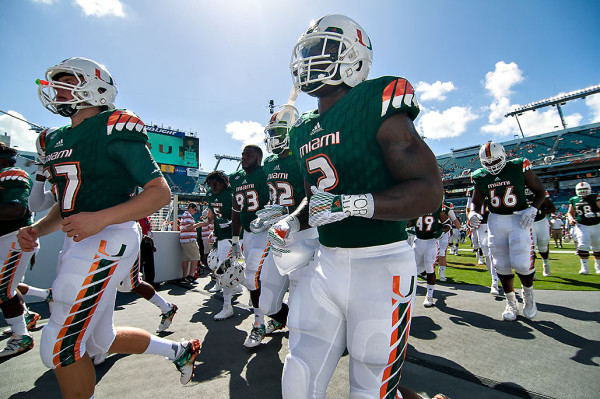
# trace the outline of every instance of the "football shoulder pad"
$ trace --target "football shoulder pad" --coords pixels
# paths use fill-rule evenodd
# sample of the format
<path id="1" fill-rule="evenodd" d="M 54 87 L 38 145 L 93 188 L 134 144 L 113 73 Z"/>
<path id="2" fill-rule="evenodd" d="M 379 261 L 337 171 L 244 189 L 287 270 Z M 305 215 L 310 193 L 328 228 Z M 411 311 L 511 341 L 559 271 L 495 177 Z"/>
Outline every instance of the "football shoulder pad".
<path id="1" fill-rule="evenodd" d="M 413 120 L 415 120 L 420 111 L 414 88 L 409 81 L 401 77 L 388 76 L 373 80 L 376 82 L 381 80 L 385 85 L 381 94 L 381 101 L 382 105 L 381 110 L 381 116 L 391 115 L 398 112 L 406 112 L 409 117 Z"/>
<path id="2" fill-rule="evenodd" d="M 121 139 L 145 142 L 148 142 L 148 137 L 144 123 L 139 119 L 139 117 L 132 112 L 127 110 L 114 110 L 110 115 L 107 122 L 107 135 L 112 139 Z"/>
<path id="3" fill-rule="evenodd" d="M 16 167 L 11 167 L 0 170 L 0 189 L 17 188 L 31 188 L 31 181 L 28 173 L 21 169 Z"/>

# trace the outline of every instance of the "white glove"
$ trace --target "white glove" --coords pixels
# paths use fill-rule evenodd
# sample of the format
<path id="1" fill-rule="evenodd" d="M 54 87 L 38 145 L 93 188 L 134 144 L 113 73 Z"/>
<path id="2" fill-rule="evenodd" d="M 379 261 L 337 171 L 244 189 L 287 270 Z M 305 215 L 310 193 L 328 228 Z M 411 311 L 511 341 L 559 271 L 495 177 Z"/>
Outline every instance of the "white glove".
<path id="1" fill-rule="evenodd" d="M 241 246 L 239 243 L 239 236 L 233 236 L 232 239 L 232 244 L 229 258 L 230 257 L 234 259 L 243 259 L 243 255 L 242 253 Z"/>
<path id="2" fill-rule="evenodd" d="M 527 229 L 531 228 L 532 225 L 538 212 L 538 209 L 534 207 L 530 206 L 528 208 L 520 212 L 521 215 L 520 224 L 522 228 Z"/>
<path id="3" fill-rule="evenodd" d="M 483 219 L 482 215 L 476 212 L 472 211 L 469 214 L 469 223 L 471 227 L 476 229 L 479 228 Z"/>
<path id="4" fill-rule="evenodd" d="M 300 223 L 297 217 L 289 214 L 269 228 L 268 232 L 268 236 L 273 252 L 288 253 L 291 251 L 285 247 L 287 247 L 294 243 L 293 233 L 300 230 Z"/>
<path id="5" fill-rule="evenodd" d="M 339 221 L 350 216 L 358 216 L 367 218 L 371 218 L 374 213 L 374 202 L 372 194 L 345 195 L 341 194 L 335 195 L 316 188 L 312 185 L 311 190 L 313 194 L 309 203 L 309 224 L 312 226 L 319 226 Z"/>
<path id="6" fill-rule="evenodd" d="M 256 219 L 251 222 L 250 228 L 253 233 L 259 233 L 266 230 L 275 223 L 282 219 L 286 214 L 287 208 L 280 205 L 266 205 L 264 208 L 256 212 Z"/>

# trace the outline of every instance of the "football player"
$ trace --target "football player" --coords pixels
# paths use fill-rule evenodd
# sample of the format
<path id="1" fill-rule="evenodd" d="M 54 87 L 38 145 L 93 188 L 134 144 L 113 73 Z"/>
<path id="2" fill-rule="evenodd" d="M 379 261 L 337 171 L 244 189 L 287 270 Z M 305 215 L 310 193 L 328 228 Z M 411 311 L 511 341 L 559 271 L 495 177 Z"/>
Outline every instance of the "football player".
<path id="1" fill-rule="evenodd" d="M 490 213 L 488 220 L 488 238 L 492 261 L 504 290 L 507 302 L 506 307 L 502 315 L 503 320 L 512 321 L 516 320 L 518 313 L 518 307 L 514 290 L 514 281 L 513 268 L 517 274 L 523 286 L 523 316 L 532 320 L 537 314 L 537 308 L 535 303 L 533 285 L 535 269 L 532 257 L 532 247 L 531 226 L 545 198 L 545 189 L 542 182 L 531 169 L 531 164 L 526 158 L 518 158 L 507 161 L 504 146 L 494 142 L 489 142 L 480 148 L 479 156 L 482 167 L 471 174 L 475 185 L 472 202 L 469 211 L 469 222 L 473 228 L 479 227 L 483 216 L 478 212 L 485 203 Z M 534 193 L 533 202 L 529 205 L 524 193 L 527 187 Z"/>
<path id="2" fill-rule="evenodd" d="M 150 302 L 161 310 L 161 320 L 156 332 L 163 332 L 170 326 L 178 308 L 175 304 L 171 304 L 158 294 L 152 285 L 142 280 L 140 274 L 141 252 L 139 258 L 134 264 L 128 277 L 119 284 L 118 290 L 122 292 L 134 292 Z M 38 156 L 38 160 L 41 164 L 36 172 L 34 184 L 28 201 L 30 209 L 34 212 L 41 212 L 50 208 L 57 202 L 54 190 L 45 190 L 45 182 L 47 178 L 43 166 L 43 161 L 45 158 L 45 150 L 46 137 L 54 131 L 54 129 L 44 129 L 38 136 L 36 140 L 36 144 Z M 46 301 L 50 303 L 51 288 L 46 297 Z M 97 359 L 106 359 L 105 355 Z M 99 364 L 95 359 L 94 359 L 95 364 Z"/>
<path id="3" fill-rule="evenodd" d="M 249 348 L 257 347 L 262 342 L 265 332 L 264 314 L 260 311 L 259 302 L 261 289 L 260 284 L 260 272 L 264 262 L 270 250 L 266 231 L 255 233 L 251 231 L 250 224 L 256 217 L 256 212 L 263 208 L 269 201 L 269 192 L 266 176 L 262 166 L 262 149 L 255 145 L 246 145 L 242 152 L 242 171 L 232 174 L 230 178 L 234 198 L 232 210 L 232 256 L 241 257 L 239 237 L 243 229 L 243 256 L 245 260 L 244 285 L 249 290 L 255 317 L 252 329 L 244 345 Z"/>
<path id="4" fill-rule="evenodd" d="M 0 143 L 0 253 L 2 265 L 0 272 L 0 307 L 12 334 L 8 341 L 6 346 L 0 353 L 0 358 L 17 355 L 32 348 L 34 344 L 33 338 L 28 331 L 24 314 L 23 300 L 17 292 L 17 286 L 23 277 L 34 252 L 28 251 L 17 242 L 17 232 L 19 228 L 33 224 L 33 218 L 27 203 L 32 185 L 32 180 L 27 172 L 15 166 L 16 162 L 17 150 L 1 142 Z"/>
<path id="5" fill-rule="evenodd" d="M 274 114 L 265 129 L 265 142 L 268 151 L 272 154 L 265 159 L 263 168 L 267 177 L 267 183 L 270 193 L 270 204 L 256 213 L 257 217 L 250 225 L 252 231 L 258 233 L 266 230 L 285 217 L 289 220 L 295 216 L 291 217 L 285 216 L 292 214 L 304 200 L 306 196 L 303 179 L 296 159 L 292 154 L 289 148 L 289 131 L 298 116 L 296 109 L 288 105 Z M 282 301 L 289 287 L 291 293 L 295 287 L 297 282 L 316 247 L 316 241 L 317 233 L 316 228 L 309 228 L 295 234 L 294 238 L 296 245 L 288 251 L 278 251 L 276 246 L 272 247 L 264 263 L 260 274 L 261 292 L 259 305 L 262 313 L 269 316 L 270 320 L 266 323 L 265 334 L 270 334 L 277 330 L 283 329 L 287 323 L 288 305 Z M 278 236 L 275 230 L 270 230 L 270 241 L 277 243 Z M 306 254 L 303 263 L 296 258 Z M 308 250 L 298 253 L 306 245 Z M 293 249 L 294 254 L 289 255 Z M 304 218 L 307 224 L 308 219 Z"/>
<path id="6" fill-rule="evenodd" d="M 545 192 L 546 197 L 535 218 L 532 228 L 532 236 L 534 245 L 534 249 L 538 251 L 543 263 L 543 276 L 547 277 L 551 275 L 549 260 L 550 225 L 547 216 L 556 211 L 556 208 L 554 204 L 551 200 L 548 191 Z M 530 189 L 526 189 L 526 197 L 529 202 L 533 202 L 534 196 Z"/>
<path id="7" fill-rule="evenodd" d="M 442 211 L 449 217 L 442 224 L 449 226 L 443 228 L 441 236 L 437 239 L 439 248 L 438 260 L 439 270 L 439 278 L 441 282 L 445 282 L 446 278 L 445 274 L 447 265 L 447 259 L 446 254 L 448 246 L 450 231 L 454 228 L 460 228 L 460 223 L 453 209 L 454 205 L 450 202 L 443 202 L 442 207 Z"/>
<path id="8" fill-rule="evenodd" d="M 231 224 L 232 204 L 232 190 L 229 182 L 229 178 L 223 171 L 213 171 L 206 176 L 206 183 L 209 188 L 206 195 L 206 199 L 208 206 L 207 220 L 205 224 L 213 224 L 214 228 L 215 244 L 217 248 L 217 257 L 216 262 L 218 266 L 228 258 L 231 254 L 232 240 L 232 228 Z M 234 312 L 232 304 L 232 298 L 235 292 L 233 288 L 222 288 L 224 302 L 222 310 L 213 317 L 218 321 L 227 319 L 233 316 Z"/>
<path id="9" fill-rule="evenodd" d="M 579 182 L 575 188 L 576 196 L 571 197 L 569 201 L 569 207 L 567 215 L 570 225 L 573 226 L 577 245 L 577 253 L 580 258 L 581 265 L 580 274 L 588 274 L 588 263 L 590 248 L 593 252 L 595 260 L 595 269 L 597 274 L 600 274 L 600 195 L 592 192 L 590 184 L 586 182 Z"/>
<path id="10" fill-rule="evenodd" d="M 61 229 L 67 235 L 58 261 L 57 274 L 52 287 L 54 306 L 49 322 L 43 329 L 40 350 L 44 365 L 53 369 L 64 398 L 88 398 L 94 395 L 95 373 L 90 356 L 105 353 L 140 353 L 161 355 L 172 360 L 181 374 L 180 382 L 186 384 L 192 377 L 194 361 L 200 349 L 200 340 L 194 339 L 179 343 L 154 336 L 140 329 L 127 327 L 114 327 L 112 322 L 117 287 L 129 274 L 138 257 L 141 233 L 137 219 L 153 213 L 170 201 L 170 189 L 146 146 L 148 139 L 143 122 L 130 111 L 116 110 L 114 104 L 117 88 L 111 75 L 103 65 L 85 58 L 69 58 L 48 69 L 43 80 L 38 80 L 40 101 L 51 112 L 70 118 L 71 124 L 57 129 L 46 138 L 46 152 L 44 168 L 56 190 L 58 201 L 45 216 L 31 225 L 20 229 L 18 235 L 19 244 L 24 251 L 33 251 L 37 246 L 37 238 Z M 139 195 L 131 196 L 138 186 L 144 189 Z"/>
<path id="11" fill-rule="evenodd" d="M 488 220 L 489 212 L 487 205 L 483 204 L 477 213 L 481 215 L 481 219 L 476 223 L 477 227 L 472 226 L 468 220 L 467 223 L 471 229 L 471 239 L 473 243 L 477 242 L 478 247 L 482 252 L 485 260 L 485 264 L 491 276 L 490 294 L 495 296 L 499 294 L 499 280 L 498 275 L 493 265 L 489 245 L 489 237 Z M 468 218 L 472 202 L 472 195 L 473 187 L 471 194 L 468 198 L 466 206 L 467 218 Z"/>
<path id="12" fill-rule="evenodd" d="M 440 174 L 435 157 L 416 131 L 413 122 L 419 111 L 413 87 L 403 78 L 393 75 L 366 81 L 372 62 L 372 46 L 368 35 L 354 20 L 342 15 L 327 15 L 315 21 L 300 38 L 293 50 L 291 68 L 294 84 L 303 92 L 317 98 L 319 109 L 303 114 L 290 132 L 290 148 L 299 162 L 309 200 L 309 224 L 318 227 L 320 245 L 315 253 L 315 258 L 300 280 L 289 301 L 290 309 L 288 320 L 290 353 L 286 357 L 282 380 L 283 398 L 320 398 L 325 396 L 328 383 L 346 347 L 350 355 L 350 397 L 419 397 L 411 390 L 398 387 L 409 333 L 416 283 L 416 265 L 413 251 L 407 243 L 406 221 L 438 209 L 442 201 L 443 191 Z M 299 230 L 301 225 L 293 223 L 281 239 Z"/>
<path id="13" fill-rule="evenodd" d="M 423 305 L 428 308 L 434 306 L 433 299 L 436 278 L 435 269 L 435 262 L 439 252 L 439 239 L 443 232 L 447 232 L 451 230 L 451 225 L 444 222 L 449 220 L 448 215 L 442 210 L 443 204 L 436 212 L 427 214 L 411 220 L 408 224 L 415 227 L 415 239 L 412 245 L 414 250 L 417 267 L 417 273 L 426 273 L 427 287 L 427 291 Z"/>

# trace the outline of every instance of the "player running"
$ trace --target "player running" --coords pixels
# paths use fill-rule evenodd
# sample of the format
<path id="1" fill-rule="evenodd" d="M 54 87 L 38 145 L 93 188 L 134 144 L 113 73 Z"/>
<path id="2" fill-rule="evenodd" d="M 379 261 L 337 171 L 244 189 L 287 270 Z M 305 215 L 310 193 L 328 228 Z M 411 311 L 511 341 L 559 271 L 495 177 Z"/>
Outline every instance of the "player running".
<path id="1" fill-rule="evenodd" d="M 580 274 L 588 274 L 588 263 L 590 248 L 593 252 L 595 260 L 595 272 L 600 275 L 600 195 L 592 192 L 590 184 L 586 182 L 580 182 L 575 187 L 576 196 L 570 198 L 569 203 L 569 209 L 567 215 L 570 224 L 574 229 L 574 235 L 577 245 L 577 253 L 580 258 L 581 265 Z"/>

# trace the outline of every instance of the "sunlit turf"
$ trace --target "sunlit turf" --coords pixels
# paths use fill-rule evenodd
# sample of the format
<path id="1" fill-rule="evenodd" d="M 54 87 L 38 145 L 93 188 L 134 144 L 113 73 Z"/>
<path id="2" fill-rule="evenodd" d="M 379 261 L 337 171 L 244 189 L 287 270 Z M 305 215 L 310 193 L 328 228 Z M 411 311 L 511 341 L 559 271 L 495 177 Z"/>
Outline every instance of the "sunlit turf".
<path id="1" fill-rule="evenodd" d="M 537 279 L 534 283 L 535 289 L 556 290 L 600 290 L 600 275 L 595 273 L 593 256 L 589 261 L 589 275 L 579 275 L 580 265 L 579 257 L 575 253 L 575 246 L 571 243 L 563 243 L 563 248 L 555 248 L 551 242 L 549 256 L 551 276 L 545 278 L 542 274 L 542 262 L 538 253 L 535 262 Z M 447 254 L 447 260 L 448 266 L 446 270 L 447 283 L 479 285 L 489 287 L 491 282 L 491 277 L 485 265 L 478 265 L 476 257 L 468 241 L 459 246 L 459 256 Z M 515 287 L 521 288 L 519 279 L 515 275 Z"/>

